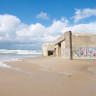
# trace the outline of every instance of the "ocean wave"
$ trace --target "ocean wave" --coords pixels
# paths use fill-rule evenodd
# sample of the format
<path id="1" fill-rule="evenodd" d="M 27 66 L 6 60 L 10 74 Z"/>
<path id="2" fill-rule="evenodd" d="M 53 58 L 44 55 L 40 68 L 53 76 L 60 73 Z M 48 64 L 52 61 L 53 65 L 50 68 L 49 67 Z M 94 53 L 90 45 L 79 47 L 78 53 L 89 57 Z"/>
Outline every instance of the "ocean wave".
<path id="1" fill-rule="evenodd" d="M 12 50 L 4 49 L 0 49 L 0 54 L 42 54 L 42 51 L 40 50 Z"/>

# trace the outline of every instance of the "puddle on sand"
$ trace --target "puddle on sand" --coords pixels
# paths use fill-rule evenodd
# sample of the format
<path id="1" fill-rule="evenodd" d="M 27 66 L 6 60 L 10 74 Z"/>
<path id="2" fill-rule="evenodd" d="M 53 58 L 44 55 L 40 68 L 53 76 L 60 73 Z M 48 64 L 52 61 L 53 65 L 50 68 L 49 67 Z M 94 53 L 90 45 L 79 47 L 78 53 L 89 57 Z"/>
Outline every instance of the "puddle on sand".
<path id="1" fill-rule="evenodd" d="M 96 73 L 96 66 L 90 66 L 89 68 L 88 66 L 88 71 L 90 71 Z"/>
<path id="2" fill-rule="evenodd" d="M 90 73 L 91 71 L 94 76 L 96 80 L 96 66 L 90 66 L 89 68 L 88 66 L 88 70 Z"/>

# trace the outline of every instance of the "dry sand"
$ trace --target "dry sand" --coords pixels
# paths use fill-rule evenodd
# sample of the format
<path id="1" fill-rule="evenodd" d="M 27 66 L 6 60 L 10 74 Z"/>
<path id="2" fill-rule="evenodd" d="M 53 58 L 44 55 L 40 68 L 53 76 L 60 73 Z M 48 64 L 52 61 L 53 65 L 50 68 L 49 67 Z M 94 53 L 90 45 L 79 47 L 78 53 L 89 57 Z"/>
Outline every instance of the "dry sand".
<path id="1" fill-rule="evenodd" d="M 17 70 L 18 71 L 6 69 L 0 68 L 0 96 L 96 96 L 96 66 L 95 68 L 96 62 L 93 60 L 65 60 L 61 58 L 53 57 L 36 57 L 38 58 L 33 58 L 25 59 L 21 61 L 11 62 L 6 62 L 6 64 L 16 68 L 21 68 Z"/>

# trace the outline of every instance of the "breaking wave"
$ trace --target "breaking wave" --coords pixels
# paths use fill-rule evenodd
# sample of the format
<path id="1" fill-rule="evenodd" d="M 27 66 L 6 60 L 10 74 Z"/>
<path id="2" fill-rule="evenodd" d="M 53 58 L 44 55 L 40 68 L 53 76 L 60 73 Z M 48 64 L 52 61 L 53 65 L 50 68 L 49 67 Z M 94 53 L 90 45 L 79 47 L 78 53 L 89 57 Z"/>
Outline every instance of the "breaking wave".
<path id="1" fill-rule="evenodd" d="M 40 50 L 12 50 L 4 49 L 0 49 L 0 54 L 22 54 L 20 55 L 26 54 L 24 55 L 33 54 L 42 54 L 42 51 Z"/>
<path id="2" fill-rule="evenodd" d="M 22 70 L 22 69 L 9 66 L 8 65 L 3 62 L 7 62 L 5 61 L 9 62 L 20 61 L 25 58 L 34 57 L 38 57 L 42 56 L 42 51 L 40 50 L 12 50 L 4 49 L 0 49 L 0 68 L 8 69 L 11 70 L 20 72 L 31 75 L 32 73 Z"/>

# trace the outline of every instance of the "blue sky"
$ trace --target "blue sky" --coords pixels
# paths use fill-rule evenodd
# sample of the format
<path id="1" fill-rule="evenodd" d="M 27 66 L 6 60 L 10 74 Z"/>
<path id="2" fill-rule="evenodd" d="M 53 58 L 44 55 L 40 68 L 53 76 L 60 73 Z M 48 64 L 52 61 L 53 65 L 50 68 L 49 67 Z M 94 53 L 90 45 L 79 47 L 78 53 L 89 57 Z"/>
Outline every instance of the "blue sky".
<path id="1" fill-rule="evenodd" d="M 75 32 L 82 32 L 80 31 L 87 32 L 94 32 L 95 34 L 95 29 L 91 27 L 93 23 L 94 27 L 96 23 L 96 0 L 0 0 L 0 14 L 1 18 L 0 23 L 1 26 L 0 27 L 0 48 L 5 48 L 5 49 L 9 48 L 18 49 L 41 49 L 43 43 L 49 40 L 49 41 L 52 40 L 52 41 L 56 40 L 56 38 L 66 31 L 71 30 Z M 12 41 L 13 37 L 15 39 Z M 86 30 L 87 28 L 87 31 L 84 30 Z M 36 35 L 39 34 L 38 36 Z M 25 35 L 26 33 L 26 37 Z"/>
<path id="2" fill-rule="evenodd" d="M 96 6 L 96 0 L 0 0 L 0 14 L 11 14 L 16 16 L 23 22 L 27 24 L 30 24 L 39 22 L 46 25 L 47 26 L 51 24 L 53 19 L 59 19 L 64 16 L 64 17 L 68 17 L 66 18 L 70 19 L 70 17 L 74 15 L 75 10 L 74 10 L 75 8 L 79 9 L 88 8 L 95 8 Z M 41 13 L 39 12 L 44 12 L 48 14 L 49 14 L 50 18 L 51 19 L 46 21 L 40 20 L 35 18 L 37 14 Z"/>

